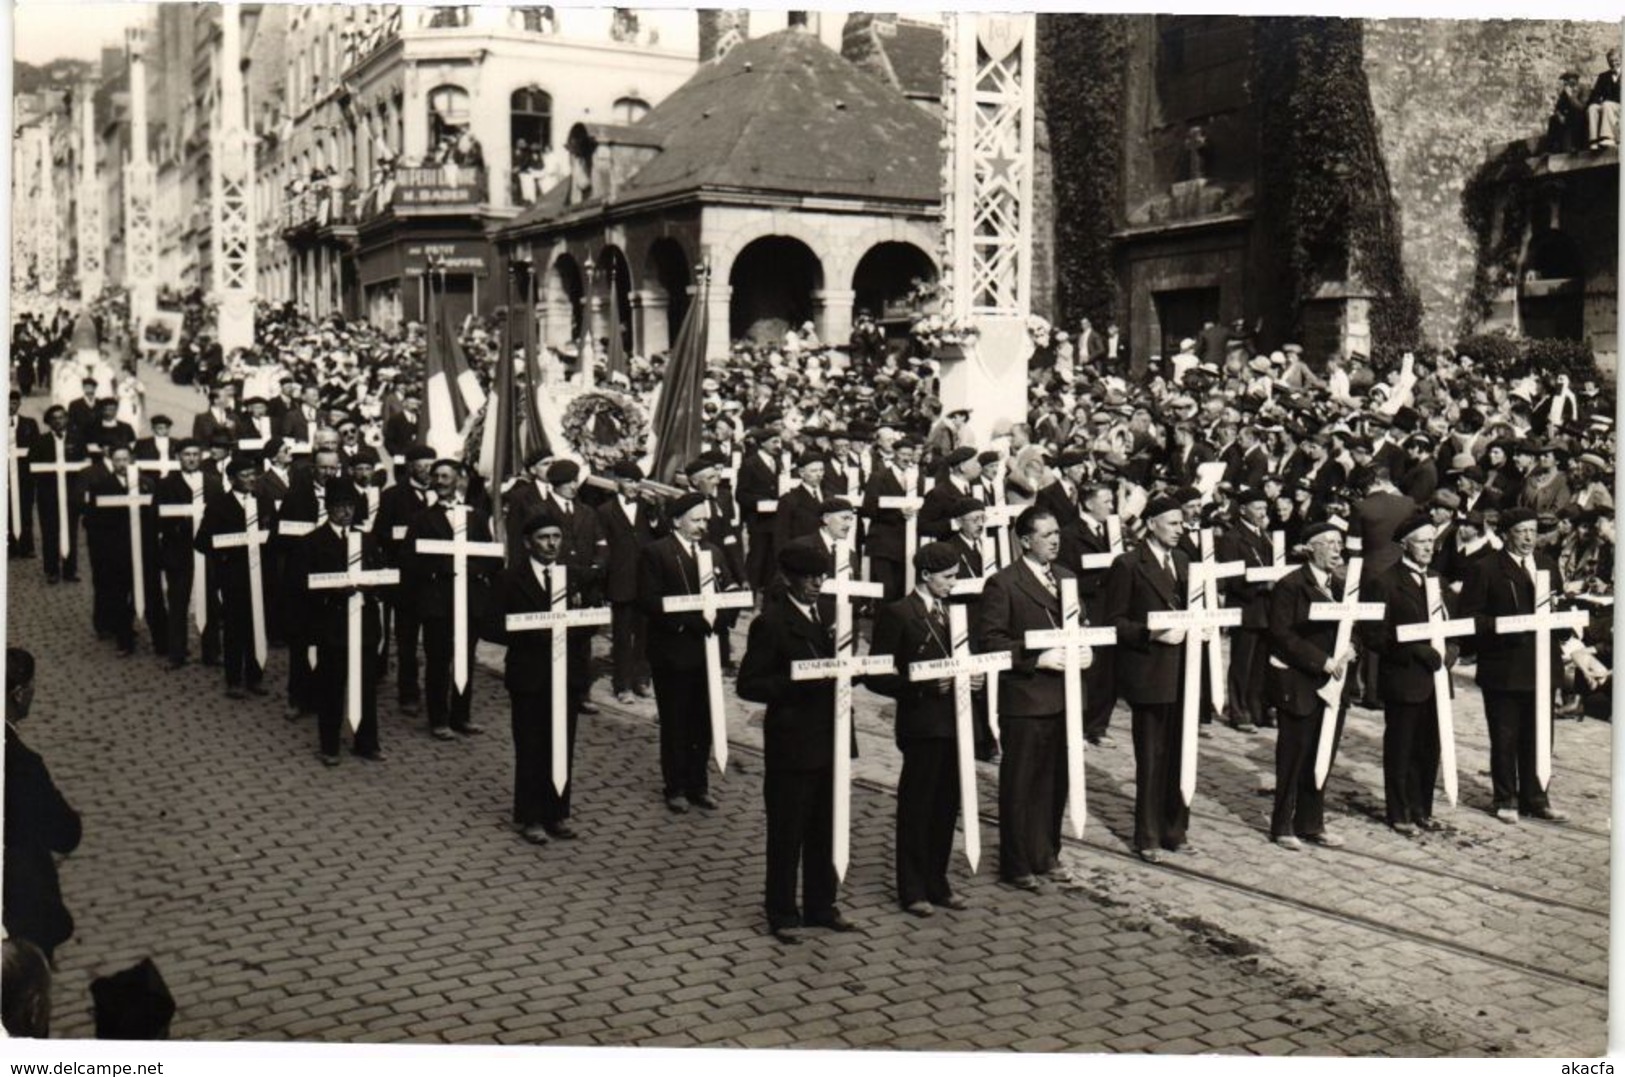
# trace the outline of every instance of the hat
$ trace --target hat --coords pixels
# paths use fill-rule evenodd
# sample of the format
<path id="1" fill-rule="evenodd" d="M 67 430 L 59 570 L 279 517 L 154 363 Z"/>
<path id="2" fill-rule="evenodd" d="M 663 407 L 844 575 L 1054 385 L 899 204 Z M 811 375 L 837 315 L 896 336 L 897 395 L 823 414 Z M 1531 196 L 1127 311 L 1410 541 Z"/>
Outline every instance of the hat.
<path id="1" fill-rule="evenodd" d="M 1461 503 L 1461 498 L 1456 492 L 1447 488 L 1442 488 L 1437 490 L 1429 501 L 1429 507 L 1437 507 L 1447 509 L 1453 512 L 1459 508 Z"/>
<path id="2" fill-rule="evenodd" d="M 144 958 L 139 964 L 109 976 L 99 977 L 91 983 L 91 993 L 94 1001 L 96 1038 L 118 1040 L 154 1040 L 167 1038 L 169 1026 L 175 1012 L 175 1002 L 158 970 L 150 958 Z"/>
<path id="3" fill-rule="evenodd" d="M 565 523 L 558 514 L 547 504 L 543 503 L 535 508 L 526 518 L 521 530 L 523 535 L 527 536 L 544 527 L 553 527 L 562 531 L 566 530 Z"/>
<path id="4" fill-rule="evenodd" d="M 1142 519 L 1148 521 L 1158 518 L 1170 512 L 1182 512 L 1181 502 L 1173 496 L 1162 494 L 1151 498 L 1142 514 Z"/>
<path id="5" fill-rule="evenodd" d="M 929 573 L 943 572 L 958 567 L 960 558 L 957 549 L 950 543 L 938 541 L 929 543 L 918 551 L 915 558 L 915 565 L 920 572 Z"/>
<path id="6" fill-rule="evenodd" d="M 944 459 L 944 466 L 951 469 L 959 466 L 966 462 L 977 459 L 978 455 L 976 449 L 966 446 L 962 446 L 951 451 Z"/>
<path id="7" fill-rule="evenodd" d="M 1187 351 L 1193 349 L 1197 342 L 1192 338 L 1182 338 L 1179 344 L 1180 351 Z"/>
<path id="8" fill-rule="evenodd" d="M 1287 343 L 1282 346 L 1281 351 L 1288 355 L 1301 355 L 1305 349 L 1300 344 L 1294 343 Z"/>
<path id="9" fill-rule="evenodd" d="M 1537 515 L 1533 510 L 1519 506 L 1501 511 L 1499 522 L 1501 529 L 1508 532 L 1518 525 L 1537 520 Z"/>
<path id="10" fill-rule="evenodd" d="M 1088 462 L 1088 455 L 1080 450 L 1069 449 L 1061 452 L 1055 461 L 1055 465 L 1062 470 Z"/>
<path id="11" fill-rule="evenodd" d="M 343 477 L 335 477 L 327 479 L 324 486 L 326 504 L 330 508 L 337 504 L 348 504 L 353 506 L 361 503 L 363 499 L 360 491 L 353 481 Z"/>
<path id="12" fill-rule="evenodd" d="M 809 577 L 829 574 L 831 566 L 830 558 L 822 549 L 814 546 L 789 544 L 778 551 L 777 558 L 779 568 L 788 576 Z"/>
<path id="13" fill-rule="evenodd" d="M 151 417 L 149 421 L 150 425 L 155 428 L 160 425 L 169 426 L 174 425 L 172 419 L 166 415 L 158 414 Z"/>
<path id="14" fill-rule="evenodd" d="M 230 459 L 227 469 L 228 473 L 234 474 L 246 470 L 259 470 L 262 465 L 262 461 L 259 455 L 251 453 L 240 453 Z"/>
<path id="15" fill-rule="evenodd" d="M 639 481 L 645 477 L 641 468 L 636 461 L 628 459 L 616 462 L 610 469 L 611 475 L 618 480 Z M 686 473 L 691 475 L 696 472 L 686 469 Z M 690 468 L 694 467 L 690 463 Z"/>
<path id="16" fill-rule="evenodd" d="M 1419 448 L 1425 451 L 1431 451 L 1434 446 L 1433 439 L 1426 434 L 1420 433 L 1416 433 L 1411 435 L 1404 440 L 1404 446 L 1407 448 Z"/>
<path id="17" fill-rule="evenodd" d="M 435 452 L 431 447 L 424 445 L 414 445 L 407 448 L 402 457 L 407 463 L 425 460 L 433 460 L 436 456 Z"/>
<path id="18" fill-rule="evenodd" d="M 1308 526 L 1303 532 L 1300 539 L 1300 543 L 1305 544 L 1321 535 L 1329 533 L 1343 534 L 1342 529 L 1327 521 L 1322 521 Z"/>
<path id="19" fill-rule="evenodd" d="M 674 521 L 686 515 L 696 507 L 707 504 L 707 497 L 697 492 L 690 492 L 677 497 L 670 505 L 670 516 Z"/>
<path id="20" fill-rule="evenodd" d="M 985 511 L 986 506 L 980 501 L 973 497 L 966 496 L 959 498 L 954 501 L 948 511 L 949 519 L 959 519 L 976 512 Z"/>
<path id="21" fill-rule="evenodd" d="M 989 467 L 997 464 L 1002 458 L 1001 454 L 995 450 L 988 450 L 980 453 L 977 458 L 979 463 L 984 467 Z"/>
<path id="22" fill-rule="evenodd" d="M 819 504 L 819 514 L 824 515 L 854 511 L 854 507 L 848 499 L 839 496 L 826 498 Z"/>
<path id="23" fill-rule="evenodd" d="M 1599 455 L 1589 452 L 1583 452 L 1577 458 L 1578 462 L 1587 464 L 1601 471 L 1609 470 L 1607 464 Z"/>
<path id="24" fill-rule="evenodd" d="M 358 447 L 348 463 L 352 465 L 362 464 L 376 465 L 380 462 L 379 453 L 369 445 L 363 445 Z"/>
<path id="25" fill-rule="evenodd" d="M 1410 516 L 1396 528 L 1393 537 L 1396 542 L 1401 542 L 1414 533 L 1433 526 L 1431 519 L 1426 514 L 1418 513 Z"/>
<path id="26" fill-rule="evenodd" d="M 1204 496 L 1201 490 L 1194 486 L 1187 485 L 1173 490 L 1171 496 L 1181 505 L 1187 504 L 1193 501 L 1201 501 Z"/>
<path id="27" fill-rule="evenodd" d="M 565 459 L 555 461 L 548 466 L 545 475 L 546 481 L 551 485 L 558 485 L 571 483 L 577 481 L 580 476 L 580 465 L 574 461 Z"/>
<path id="28" fill-rule="evenodd" d="M 545 460 L 551 455 L 550 450 L 544 446 L 536 446 L 526 453 L 521 461 L 524 468 L 528 469 L 533 467 Z M 411 459 L 410 449 L 406 459 Z"/>
<path id="29" fill-rule="evenodd" d="M 1269 499 L 1262 489 L 1244 487 L 1237 491 L 1234 497 L 1235 504 L 1242 505 L 1257 502 L 1264 502 Z"/>

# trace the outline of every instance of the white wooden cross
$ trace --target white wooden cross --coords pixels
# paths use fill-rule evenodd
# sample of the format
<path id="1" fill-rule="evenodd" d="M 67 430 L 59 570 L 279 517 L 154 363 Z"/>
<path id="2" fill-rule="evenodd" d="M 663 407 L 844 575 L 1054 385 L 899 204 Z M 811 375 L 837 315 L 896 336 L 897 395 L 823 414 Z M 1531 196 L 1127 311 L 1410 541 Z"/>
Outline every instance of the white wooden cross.
<path id="1" fill-rule="evenodd" d="M 974 717 L 972 697 L 972 678 L 978 674 L 990 674 L 1012 668 L 1012 658 L 1009 652 L 972 653 L 970 649 L 967 612 L 963 605 L 955 604 L 948 607 L 952 657 L 912 663 L 909 667 L 909 681 L 915 682 L 953 677 L 955 693 L 956 745 L 966 857 L 973 873 L 977 870 L 980 854 L 979 813 L 977 807 L 974 744 Z"/>
<path id="2" fill-rule="evenodd" d="M 1496 617 L 1495 632 L 1502 635 L 1532 631 L 1535 638 L 1535 729 L 1536 777 L 1542 790 L 1547 788 L 1551 775 L 1551 708 L 1553 691 L 1551 681 L 1551 636 L 1554 631 L 1582 629 L 1589 625 L 1590 613 L 1582 610 L 1554 612 L 1550 570 L 1538 569 L 1535 574 L 1535 612 L 1531 614 Z"/>
<path id="3" fill-rule="evenodd" d="M 1295 568 L 1287 562 L 1285 536 L 1284 531 L 1276 530 L 1271 533 L 1272 547 L 1272 561 L 1270 565 L 1246 568 L 1245 578 L 1247 582 L 1254 583 L 1263 582 L 1272 583 L 1277 582 Z"/>
<path id="4" fill-rule="evenodd" d="M 145 582 L 141 516 L 141 509 L 154 501 L 151 495 L 141 493 L 139 483 L 139 471 L 134 463 L 126 467 L 126 480 L 129 492 L 123 495 L 98 495 L 95 500 L 100 508 L 128 508 L 131 559 L 133 575 L 132 588 L 135 612 L 138 619 L 145 616 Z"/>
<path id="5" fill-rule="evenodd" d="M 834 657 L 827 659 L 798 660 L 791 663 L 792 681 L 835 680 L 833 779 L 833 862 L 838 879 L 844 880 L 850 857 L 850 764 L 852 717 L 852 677 L 895 672 L 895 662 L 890 656 L 856 656 L 854 644 L 852 598 L 884 598 L 883 585 L 850 580 L 849 565 L 847 576 L 826 578 L 820 593 L 833 595 L 835 599 Z"/>
<path id="6" fill-rule="evenodd" d="M 714 560 L 710 550 L 700 547 L 696 554 L 699 578 L 698 594 L 667 596 L 662 600 L 662 609 L 668 613 L 700 612 L 709 626 L 714 626 L 718 612 L 727 609 L 746 609 L 754 606 L 754 594 L 747 589 L 724 592 L 717 591 Z M 728 754 L 726 715 L 721 672 L 720 641 L 714 631 L 705 635 L 705 653 L 713 754 L 720 773 L 725 773 Z"/>
<path id="7" fill-rule="evenodd" d="M 363 619 L 365 599 L 361 588 L 398 585 L 400 581 L 400 570 L 392 568 L 367 570 L 363 568 L 363 533 L 349 528 L 346 532 L 346 570 L 341 572 L 313 573 L 307 578 L 310 589 L 351 589 L 347 601 L 347 656 L 346 717 L 353 733 L 359 730 L 362 714 L 363 667 L 368 663 L 363 655 Z"/>
<path id="8" fill-rule="evenodd" d="M 1221 605 L 1218 580 L 1244 575 L 1246 568 L 1245 561 L 1215 562 L 1213 530 L 1204 527 L 1200 533 L 1205 602 L 1209 609 L 1220 609 Z M 1210 696 L 1214 710 L 1221 714 L 1225 711 L 1226 703 L 1227 668 L 1224 660 L 1221 633 L 1216 626 L 1208 641 L 1208 669 L 1210 685 Z"/>
<path id="9" fill-rule="evenodd" d="M 68 557 L 71 551 L 70 529 L 68 513 L 68 475 L 90 467 L 89 461 L 69 461 L 65 459 L 54 461 L 32 461 L 28 467 L 33 474 L 54 474 L 57 493 L 59 554 L 64 558 Z"/>
<path id="10" fill-rule="evenodd" d="M 505 550 L 503 544 L 496 542 L 471 542 L 467 536 L 470 505 L 459 504 L 448 507 L 447 512 L 454 534 L 451 540 L 417 538 L 415 546 L 419 554 L 450 555 L 453 560 L 453 612 L 454 652 L 453 671 L 455 688 L 459 693 L 466 690 L 469 675 L 468 660 L 469 625 L 468 620 L 468 558 L 473 557 L 504 558 Z"/>
<path id="11" fill-rule="evenodd" d="M 551 778 L 556 792 L 562 796 L 569 779 L 568 760 L 568 631 L 573 628 L 607 625 L 611 620 L 611 610 L 606 607 L 569 608 L 567 566 L 553 563 L 547 567 L 549 597 L 549 610 L 510 614 L 504 619 L 507 631 L 545 630 L 551 632 Z"/>
<path id="12" fill-rule="evenodd" d="M 915 557 L 918 541 L 918 513 L 924 503 L 924 499 L 914 494 L 880 496 L 877 500 L 877 506 L 882 509 L 895 509 L 905 513 L 905 527 L 903 548 L 904 558 L 904 594 L 911 593 L 916 588 Z"/>
<path id="13" fill-rule="evenodd" d="M 777 480 L 778 492 L 780 499 L 800 484 L 800 480 L 796 475 L 793 454 L 788 450 L 784 450 L 781 455 L 781 465 L 777 473 Z"/>
<path id="14" fill-rule="evenodd" d="M 137 460 L 136 465 L 141 471 L 154 473 L 157 479 L 161 479 L 171 473 L 180 470 L 179 460 L 166 455 L 157 459 L 147 460 Z"/>
<path id="15" fill-rule="evenodd" d="M 1082 841 L 1087 815 L 1084 760 L 1083 695 L 1082 670 L 1094 660 L 1090 648 L 1114 646 L 1117 641 L 1116 627 L 1091 627 L 1085 624 L 1076 578 L 1059 579 L 1062 613 L 1060 626 L 1052 629 L 1027 631 L 1024 644 L 1031 649 L 1060 649 L 1064 657 L 1066 746 L 1068 770 L 1068 812 L 1072 821 L 1074 836 Z"/>
<path id="16" fill-rule="evenodd" d="M 1108 516 L 1105 524 L 1109 548 L 1106 552 L 1081 555 L 1080 565 L 1083 570 L 1090 571 L 1107 569 L 1117 557 L 1124 552 L 1121 516 L 1115 514 Z"/>
<path id="17" fill-rule="evenodd" d="M 1238 608 L 1225 608 L 1207 605 L 1207 589 L 1203 578 L 1211 569 L 1210 563 L 1201 561 L 1189 564 L 1186 609 L 1148 612 L 1147 625 L 1153 631 L 1184 629 L 1182 742 L 1181 753 L 1180 791 L 1184 804 L 1189 807 L 1194 796 L 1201 697 L 1200 692 L 1201 661 L 1205 635 L 1220 628 L 1241 626 L 1242 611 Z"/>
<path id="18" fill-rule="evenodd" d="M 987 549 L 989 541 L 985 535 L 982 539 L 985 575 L 981 577 L 968 577 L 956 579 L 952 585 L 950 594 L 957 597 L 979 596 L 983 593 L 987 580 L 996 569 Z M 996 745 L 1002 741 L 998 703 L 998 670 L 990 670 L 985 672 L 986 680 L 985 687 L 989 728 Z"/>
<path id="19" fill-rule="evenodd" d="M 1452 806 L 1457 805 L 1458 783 L 1450 673 L 1444 664 L 1447 638 L 1471 635 L 1475 633 L 1475 622 L 1472 618 L 1451 619 L 1444 604 L 1439 578 L 1427 575 L 1425 585 L 1428 620 L 1421 623 L 1397 626 L 1394 634 L 1399 642 L 1429 642 L 1439 655 L 1442 663 L 1433 673 L 1440 748 L 1440 765 L 1446 797 Z"/>
<path id="20" fill-rule="evenodd" d="M 1028 506 L 1018 504 L 1008 504 L 1000 502 L 983 507 L 984 527 L 995 531 L 997 557 L 996 564 L 1001 568 L 1011 564 L 1014 545 L 1012 538 L 1014 522 Z"/>
<path id="21" fill-rule="evenodd" d="M 1342 602 L 1311 602 L 1309 614 L 1311 620 L 1338 622 L 1332 656 L 1342 653 L 1351 646 L 1355 621 L 1381 620 L 1385 615 L 1385 604 L 1358 602 L 1363 563 L 1361 558 L 1355 557 L 1348 561 Z M 1348 669 L 1346 664 L 1341 673 L 1330 678 L 1317 692 L 1325 704 L 1315 762 L 1316 788 L 1323 788 L 1328 774 Z"/>
<path id="22" fill-rule="evenodd" d="M 8 453 L 8 486 L 10 517 L 10 534 L 13 540 L 20 539 L 22 522 L 21 509 L 21 499 L 18 461 L 28 457 L 28 447 L 11 444 Z"/>
<path id="23" fill-rule="evenodd" d="M 244 530 L 238 533 L 216 534 L 212 538 L 213 547 L 217 550 L 243 547 L 247 550 L 250 591 L 250 604 L 253 629 L 253 640 L 257 664 L 263 669 L 267 654 L 263 584 L 261 572 L 261 547 L 271 539 L 271 533 L 260 528 L 256 501 L 252 497 L 247 510 Z"/>
<path id="24" fill-rule="evenodd" d="M 203 554 L 193 549 L 193 581 L 190 598 L 194 622 L 201 635 L 207 627 L 206 560 Z M 189 504 L 160 504 L 158 510 L 161 518 L 189 518 L 191 523 L 193 537 L 204 516 L 206 484 L 200 481 L 198 489 L 194 492 Z"/>

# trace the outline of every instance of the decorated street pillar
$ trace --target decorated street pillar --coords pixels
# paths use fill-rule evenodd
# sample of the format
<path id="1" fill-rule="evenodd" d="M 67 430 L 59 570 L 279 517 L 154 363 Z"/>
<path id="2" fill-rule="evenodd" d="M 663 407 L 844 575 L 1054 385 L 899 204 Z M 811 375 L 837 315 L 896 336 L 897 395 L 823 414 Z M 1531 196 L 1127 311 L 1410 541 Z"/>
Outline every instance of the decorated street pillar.
<path id="1" fill-rule="evenodd" d="M 1030 312 L 1033 238 L 1033 179 L 1036 70 L 1036 24 L 1033 15 L 970 13 L 948 16 L 944 62 L 945 144 L 943 187 L 943 250 L 941 283 L 949 337 L 959 342 L 942 350 L 941 393 L 944 409 L 970 408 L 973 440 L 985 446 L 997 421 L 1025 421 L 1027 410 L 1027 362 L 1034 349 L 1027 325 Z"/>
<path id="2" fill-rule="evenodd" d="M 241 4 L 225 2 L 221 8 L 220 75 L 221 79 L 220 116 L 212 153 L 212 288 L 218 303 L 217 339 L 226 352 L 254 344 L 254 296 L 256 251 L 253 221 L 253 174 L 250 139 L 244 119 L 245 108 L 241 61 Z"/>
<path id="3" fill-rule="evenodd" d="M 80 156 L 81 170 L 77 187 L 77 240 L 78 254 L 77 273 L 81 299 L 86 302 L 94 301 L 101 293 L 105 284 L 104 233 L 100 188 L 97 181 L 97 143 L 95 121 L 94 82 L 82 83 L 79 95 L 80 121 Z"/>
<path id="4" fill-rule="evenodd" d="M 49 295 L 56 291 L 60 269 L 60 249 L 58 231 L 60 224 L 56 195 L 55 158 L 50 124 L 43 121 L 32 130 L 39 143 L 38 155 L 40 160 L 38 214 L 35 219 L 36 229 L 37 270 L 40 292 Z"/>
<path id="5" fill-rule="evenodd" d="M 130 158 L 125 167 L 124 200 L 125 232 L 125 275 L 130 294 L 131 315 L 137 326 L 150 319 L 157 309 L 158 252 L 154 170 L 149 155 L 148 141 L 145 54 L 147 35 L 144 27 L 126 28 L 126 43 L 129 59 L 130 101 Z"/>

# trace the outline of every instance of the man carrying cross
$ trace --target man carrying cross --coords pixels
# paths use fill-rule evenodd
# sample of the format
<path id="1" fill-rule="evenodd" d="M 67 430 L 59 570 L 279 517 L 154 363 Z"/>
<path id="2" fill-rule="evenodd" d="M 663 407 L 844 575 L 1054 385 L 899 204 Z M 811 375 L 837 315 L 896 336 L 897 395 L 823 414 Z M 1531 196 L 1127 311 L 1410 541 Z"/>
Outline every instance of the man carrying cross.
<path id="1" fill-rule="evenodd" d="M 1315 765 L 1322 738 L 1331 736 L 1333 758 L 1347 706 L 1346 693 L 1338 693 L 1335 721 L 1326 721 L 1327 702 L 1320 690 L 1331 681 L 1341 681 L 1356 653 L 1351 643 L 1339 648 L 1340 622 L 1312 617 L 1312 605 L 1336 602 L 1334 570 L 1343 566 L 1344 533 L 1333 524 L 1322 522 L 1306 528 L 1302 541 L 1308 552 L 1309 562 L 1277 583 L 1270 597 L 1267 701 L 1276 707 L 1279 725 L 1275 771 L 1276 790 L 1270 837 L 1279 847 L 1300 851 L 1305 841 L 1331 848 L 1343 846 L 1344 840 L 1325 828 L 1323 787 L 1316 782 Z"/>
<path id="2" fill-rule="evenodd" d="M 1534 632 L 1498 633 L 1496 618 L 1542 613 L 1537 607 L 1537 573 L 1548 571 L 1551 593 L 1563 593 L 1562 572 L 1547 554 L 1537 552 L 1538 522 L 1534 511 L 1519 507 L 1502 511 L 1500 522 L 1505 546 L 1475 563 L 1462 592 L 1458 615 L 1477 620 L 1477 683 L 1482 690 L 1490 743 L 1494 811 L 1502 823 L 1517 824 L 1521 814 L 1551 821 L 1564 821 L 1568 813 L 1552 808 L 1538 775 L 1536 723 L 1543 714 L 1550 723 L 1550 699 L 1543 710 L 1537 697 L 1536 640 Z M 1557 649 L 1553 648 L 1553 665 L 1558 664 Z"/>
<path id="3" fill-rule="evenodd" d="M 1244 574 L 1231 577 L 1223 585 L 1229 604 L 1242 609 L 1242 626 L 1232 634 L 1227 686 L 1227 722 L 1237 731 L 1248 735 L 1275 722 L 1265 713 L 1264 692 L 1268 659 L 1267 634 L 1271 581 L 1253 579 Z M 1262 488 L 1240 490 L 1235 498 L 1235 523 L 1217 540 L 1216 555 L 1221 562 L 1241 562 L 1247 569 L 1262 568 L 1273 563 L 1273 544 L 1266 530 L 1269 522 L 1269 499 Z"/>
<path id="4" fill-rule="evenodd" d="M 184 666 L 188 659 L 188 617 L 198 625 L 203 663 L 210 666 L 218 662 L 221 646 L 221 619 L 216 588 L 210 585 L 208 557 L 195 547 L 196 532 L 201 525 L 208 500 L 223 489 L 217 478 L 201 469 L 202 447 L 192 439 L 181 439 L 176 446 L 180 469 L 159 479 L 156 492 L 160 538 L 156 560 L 161 561 L 170 612 L 166 653 L 170 670 Z"/>
<path id="5" fill-rule="evenodd" d="M 19 414 L 21 395 L 15 388 L 9 394 L 8 467 L 8 558 L 26 558 L 34 556 L 34 524 L 35 486 L 34 475 L 27 467 L 27 458 L 40 432 L 35 420 Z"/>
<path id="6" fill-rule="evenodd" d="M 67 412 L 59 405 L 53 405 L 44 413 L 45 427 L 29 446 L 28 469 L 33 474 L 40 528 L 42 563 L 48 583 L 78 582 L 78 535 L 81 507 L 80 480 L 77 474 L 90 466 L 83 442 L 69 429 Z"/>
<path id="7" fill-rule="evenodd" d="M 1174 496 L 1160 495 L 1151 499 L 1141 517 L 1148 531 L 1144 544 L 1115 560 L 1108 570 L 1102 596 L 1102 623 L 1117 628 L 1116 689 L 1130 706 L 1136 777 L 1134 847 L 1141 858 L 1154 864 L 1163 861 L 1165 852 L 1193 851 L 1186 841 L 1190 808 L 1181 790 L 1187 678 L 1183 675 L 1186 661 L 1200 661 L 1200 651 L 1185 645 L 1187 628 L 1150 628 L 1154 615 L 1188 609 L 1190 562 L 1180 544 L 1185 524 L 1180 502 Z"/>
<path id="8" fill-rule="evenodd" d="M 1111 564 L 1124 553 L 1121 518 L 1115 515 L 1115 492 L 1112 484 L 1102 481 L 1088 482 L 1079 489 L 1080 514 L 1077 526 L 1068 535 L 1063 534 L 1063 560 L 1070 567 L 1077 565 L 1080 598 L 1086 609 L 1099 610 L 1107 573 Z M 1090 744 L 1099 746 L 1115 743 L 1108 731 L 1116 700 L 1115 661 L 1105 660 L 1091 664 L 1085 672 L 1087 707 L 1085 715 L 1085 735 Z"/>
<path id="9" fill-rule="evenodd" d="M 951 543 L 934 541 L 921 549 L 917 558 L 919 585 L 911 595 L 881 607 L 876 618 L 870 654 L 894 659 L 896 674 L 869 676 L 866 687 L 896 701 L 895 737 L 904 758 L 897 793 L 895 860 L 897 897 L 903 910 L 921 918 L 932 915 L 935 907 L 965 909 L 969 902 L 953 893 L 947 876 L 960 802 L 955 688 L 953 677 L 919 681 L 909 679 L 908 667 L 916 663 L 953 657 L 947 598 L 962 569 L 962 553 Z"/>
<path id="10" fill-rule="evenodd" d="M 786 945 L 799 943 L 798 927 L 819 926 L 842 932 L 857 930 L 836 906 L 838 879 L 834 859 L 834 733 L 836 685 L 833 680 L 792 681 L 792 662 L 835 657 L 831 627 L 818 612 L 818 597 L 831 565 L 821 552 L 802 546 L 779 550 L 776 562 L 788 585 L 782 593 L 768 597 L 750 629 L 737 683 L 740 698 L 768 705 L 764 725 L 764 792 L 767 821 L 767 868 L 765 904 L 769 932 Z M 801 879 L 801 901 L 796 901 L 798 865 Z"/>
<path id="11" fill-rule="evenodd" d="M 1447 659 L 1429 640 L 1402 641 L 1397 632 L 1402 626 L 1424 624 L 1430 620 L 1429 579 L 1436 593 L 1440 581 L 1430 569 L 1437 534 L 1428 517 L 1418 513 L 1399 526 L 1393 535 L 1403 551 L 1400 563 L 1365 582 L 1361 598 L 1385 606 L 1384 619 L 1365 624 L 1362 639 L 1380 657 L 1377 691 L 1384 704 L 1383 762 L 1386 821 L 1399 835 L 1410 836 L 1419 828 L 1430 831 L 1443 828 L 1433 820 L 1433 794 L 1440 761 L 1441 743 L 1437 711 L 1435 674 L 1445 667 Z"/>
<path id="12" fill-rule="evenodd" d="M 1060 526 L 1048 508 L 1034 505 L 1019 515 L 1014 528 L 1022 556 L 987 580 L 978 607 L 978 651 L 1011 653 L 1013 666 L 998 682 L 1002 751 L 999 780 L 1000 878 L 1016 889 L 1039 891 L 1039 875 L 1064 885 L 1075 881 L 1060 859 L 1061 822 L 1068 795 L 1067 752 L 1065 742 L 1065 656 L 1060 648 L 1037 650 L 1027 647 L 1027 632 L 1062 627 L 1061 580 L 1075 578 L 1070 569 L 1055 564 L 1060 548 Z"/>
<path id="13" fill-rule="evenodd" d="M 211 556 L 212 585 L 218 588 L 224 641 L 226 695 L 241 700 L 246 693 L 268 695 L 263 685 L 264 584 L 261 555 L 274 527 L 274 507 L 269 498 L 258 493 L 255 480 L 261 466 L 258 456 L 240 454 L 232 458 L 227 466 L 230 489 L 210 496 L 194 540 L 194 548 Z"/>
<path id="14" fill-rule="evenodd" d="M 465 466 L 455 459 L 436 460 L 430 476 L 436 498 L 409 526 L 403 545 L 402 572 L 403 588 L 423 624 L 425 701 L 433 737 L 450 741 L 456 733 L 471 737 L 485 731 L 471 716 L 476 626 L 486 614 L 491 580 L 500 567 L 503 549 L 493 540 L 487 515 L 470 505 L 459 490 Z"/>
<path id="15" fill-rule="evenodd" d="M 320 587 L 313 577 L 348 574 L 354 581 L 353 569 L 365 572 L 383 568 L 382 556 L 374 536 L 355 531 L 352 525 L 365 498 L 352 482 L 343 478 L 328 478 L 324 484 L 325 522 L 298 542 L 296 561 L 304 575 L 289 578 L 290 583 L 306 592 L 301 607 L 310 622 L 301 637 L 317 645 L 318 659 L 314 675 L 320 751 L 324 765 L 338 766 L 352 662 L 359 662 L 360 684 L 359 716 L 354 719 L 352 753 L 375 763 L 385 758 L 379 747 L 377 715 L 377 667 L 368 657 L 376 653 L 381 634 L 379 601 L 374 587 Z M 359 654 L 350 653 L 353 591 L 359 593 L 361 626 Z M 351 564 L 352 536 L 360 556 L 360 564 Z"/>
<path id="16" fill-rule="evenodd" d="M 142 490 L 130 486 L 131 478 L 140 476 L 131 466 L 131 447 L 116 443 L 85 473 L 85 531 L 92 572 L 93 625 L 99 639 L 114 638 L 121 658 L 134 654 L 135 543 L 141 542 L 139 508 Z M 131 527 L 132 507 L 136 508 L 135 527 Z"/>

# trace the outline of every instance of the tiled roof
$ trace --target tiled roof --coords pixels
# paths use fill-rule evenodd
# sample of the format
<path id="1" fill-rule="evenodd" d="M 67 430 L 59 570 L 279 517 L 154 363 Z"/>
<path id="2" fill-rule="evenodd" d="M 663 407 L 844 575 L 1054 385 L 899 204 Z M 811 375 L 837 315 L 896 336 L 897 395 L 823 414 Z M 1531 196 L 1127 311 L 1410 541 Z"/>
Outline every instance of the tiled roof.
<path id="1" fill-rule="evenodd" d="M 941 98 L 942 89 L 942 71 L 943 35 L 940 27 L 900 21 L 895 26 L 895 33 L 879 39 L 901 90 L 911 97 Z"/>

